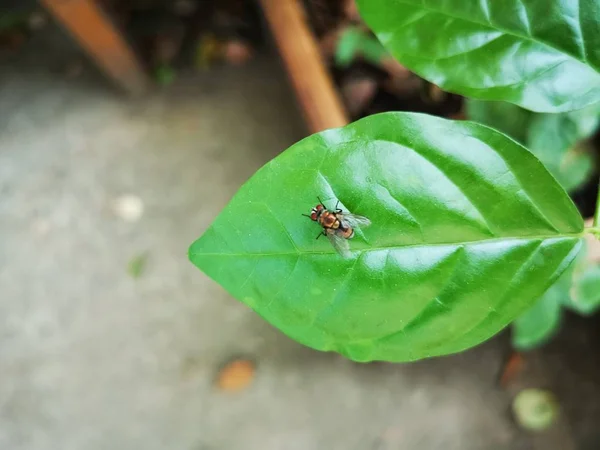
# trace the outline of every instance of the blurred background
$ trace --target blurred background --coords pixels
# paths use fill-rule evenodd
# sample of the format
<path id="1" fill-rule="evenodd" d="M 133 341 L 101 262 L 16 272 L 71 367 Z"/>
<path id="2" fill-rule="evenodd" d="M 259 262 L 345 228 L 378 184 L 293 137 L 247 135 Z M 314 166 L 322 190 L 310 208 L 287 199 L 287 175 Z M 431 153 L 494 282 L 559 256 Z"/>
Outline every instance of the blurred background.
<path id="1" fill-rule="evenodd" d="M 492 125 L 530 147 L 570 193 L 585 218 L 593 215 L 598 180 L 599 111 L 556 115 L 534 114 L 508 104 L 468 101 L 428 83 L 390 58 L 362 23 L 352 0 L 17 0 L 0 0 L 0 450 L 163 449 L 200 450 L 418 450 L 600 449 L 600 340 L 598 246 L 591 242 L 575 283 L 537 306 L 520 325 L 463 354 L 409 364 L 353 363 L 335 354 L 319 353 L 293 342 L 234 299 L 187 261 L 187 247 L 202 233 L 243 182 L 262 165 L 305 135 L 385 110 L 419 111 L 460 120 L 468 118 Z M 585 300 L 586 309 L 574 307 L 574 299 Z"/>

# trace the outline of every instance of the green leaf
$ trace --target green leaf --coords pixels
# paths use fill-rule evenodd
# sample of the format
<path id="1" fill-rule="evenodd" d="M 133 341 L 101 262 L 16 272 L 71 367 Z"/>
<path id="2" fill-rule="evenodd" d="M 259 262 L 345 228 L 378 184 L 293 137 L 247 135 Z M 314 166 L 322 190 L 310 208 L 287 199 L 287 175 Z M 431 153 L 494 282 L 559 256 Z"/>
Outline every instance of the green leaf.
<path id="1" fill-rule="evenodd" d="M 583 221 L 569 197 L 531 153 L 499 132 L 472 122 L 452 121 L 415 113 L 384 113 L 366 118 L 342 128 L 325 131 L 302 140 L 261 168 L 238 192 L 200 239 L 191 246 L 189 255 L 192 262 L 287 335 L 315 349 L 337 351 L 356 361 L 382 360 L 405 361 L 452 353 L 474 346 L 498 332 L 540 297 L 570 264 L 582 244 Z M 340 208 L 370 218 L 372 226 L 358 231 L 350 243 L 352 258 L 342 258 L 325 239 L 315 240 L 321 228 L 300 214 L 309 212 L 319 195 L 330 209 L 340 200 Z"/>
<path id="2" fill-rule="evenodd" d="M 600 307 L 600 265 L 588 265 L 579 273 L 574 277 L 574 285 L 572 290 L 571 301 L 567 306 L 579 313 L 583 315 L 590 315 L 597 311 Z"/>
<path id="3" fill-rule="evenodd" d="M 512 341 L 515 348 L 521 350 L 529 350 L 539 346 L 548 341 L 555 333 L 558 329 L 561 316 L 561 307 L 565 300 L 569 298 L 573 271 L 569 268 L 563 274 L 543 295 L 533 306 L 520 316 L 513 323 Z"/>
<path id="4" fill-rule="evenodd" d="M 494 128 L 506 134 L 525 145 L 537 156 L 563 187 L 566 191 L 572 191 L 578 188 L 590 178 L 594 169 L 594 160 L 592 150 L 583 140 L 589 137 L 596 131 L 600 118 L 600 109 L 595 105 L 577 111 L 556 114 L 532 113 L 512 104 L 504 102 L 492 102 L 468 99 L 466 105 L 467 117 Z"/>
<path id="5" fill-rule="evenodd" d="M 507 102 L 484 101 L 472 99 L 466 99 L 466 116 L 470 119 L 491 127 L 506 134 L 524 145 L 526 142 L 528 128 L 533 114 L 529 111 Z"/>
<path id="6" fill-rule="evenodd" d="M 557 114 L 533 114 L 526 139 L 526 143 L 531 151 L 536 155 L 567 191 L 575 190 L 593 174 L 594 160 L 590 149 L 581 141 L 587 138 L 596 130 L 600 116 L 597 107 L 593 106 L 576 112 Z"/>
<path id="7" fill-rule="evenodd" d="M 348 66 L 359 54 L 369 61 L 378 64 L 382 58 L 388 54 L 386 49 L 382 46 L 378 40 L 357 27 L 348 27 L 343 31 L 337 44 L 335 56 L 336 63 L 341 66 Z"/>
<path id="8" fill-rule="evenodd" d="M 582 143 L 569 149 L 563 156 L 557 168 L 550 168 L 551 173 L 556 177 L 558 182 L 562 185 L 565 190 L 572 192 L 580 188 L 583 184 L 587 182 L 593 174 L 594 170 L 594 159 L 592 154 L 593 149 Z"/>
<path id="9" fill-rule="evenodd" d="M 600 101 L 600 0 L 569 1 L 564 0 L 478 1 L 452 0 L 357 0 L 362 17 L 376 34 L 384 46 L 406 67 L 445 90 L 480 99 L 509 101 L 534 111 L 545 112 L 559 112 L 577 109 Z"/>

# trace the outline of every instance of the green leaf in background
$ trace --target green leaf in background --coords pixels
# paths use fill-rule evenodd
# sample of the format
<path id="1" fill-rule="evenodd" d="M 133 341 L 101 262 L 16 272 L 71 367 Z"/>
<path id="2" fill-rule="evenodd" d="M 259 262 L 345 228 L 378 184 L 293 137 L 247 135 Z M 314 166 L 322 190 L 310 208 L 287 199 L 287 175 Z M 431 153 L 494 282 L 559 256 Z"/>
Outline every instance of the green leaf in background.
<path id="1" fill-rule="evenodd" d="M 570 308 L 583 315 L 590 315 L 600 309 L 600 265 L 588 265 L 579 272 L 575 274 L 573 281 L 573 287 L 571 291 L 570 301 L 565 306 Z"/>
<path id="2" fill-rule="evenodd" d="M 574 112 L 558 114 L 533 114 L 527 132 L 526 145 L 545 165 L 567 191 L 572 191 L 581 185 L 593 174 L 594 160 L 591 152 L 587 145 L 581 141 L 589 137 L 597 128 L 600 115 L 597 107 L 593 106 Z"/>
<path id="3" fill-rule="evenodd" d="M 395 58 L 412 71 L 448 91 L 479 99 L 509 101 L 530 110 L 542 112 L 558 112 L 578 109 L 600 101 L 600 30 L 597 23 L 600 13 L 600 0 L 567 1 L 562 0 L 485 1 L 445 0 L 357 0 L 361 16 Z"/>
<path id="4" fill-rule="evenodd" d="M 503 135 L 479 124 L 410 113 L 387 113 L 371 116 L 342 128 L 325 131 L 302 140 L 261 168 L 240 190 L 189 251 L 191 261 L 230 292 L 292 338 L 315 349 L 339 352 L 354 360 L 408 361 L 460 351 L 478 344 L 499 331 L 540 297 L 570 264 L 581 248 L 583 221 L 571 199 L 531 153 Z M 315 240 L 321 228 L 303 216 L 317 203 L 317 195 L 332 209 L 338 200 L 342 209 L 370 218 L 372 226 L 359 231 L 350 244 L 353 256 L 343 259 L 325 239 Z"/>
<path id="5" fill-rule="evenodd" d="M 512 104 L 504 102 L 492 102 L 468 99 L 466 103 L 466 109 L 467 117 L 503 132 L 528 147 L 540 160 L 566 190 L 572 192 L 588 180 L 593 173 L 594 167 L 594 160 L 592 151 L 584 140 L 591 136 L 597 129 L 600 118 L 600 109 L 596 104 L 578 111 L 556 114 L 532 113 Z"/>
<path id="6" fill-rule="evenodd" d="M 359 55 L 366 59 L 366 60 L 375 64 L 379 64 L 382 58 L 388 54 L 386 49 L 382 46 L 378 40 L 357 27 L 348 27 L 342 33 L 339 39 L 336 49 L 335 58 L 336 64 L 343 67 L 348 65 Z"/>
<path id="7" fill-rule="evenodd" d="M 551 286 L 541 298 L 533 306 L 514 321 L 512 337 L 514 347 L 519 350 L 529 350 L 540 346 L 549 340 L 558 329 L 563 307 L 583 315 L 590 315 L 600 308 L 600 265 L 590 262 L 586 255 L 588 249 L 585 242 L 576 259 L 555 284 Z"/>
<path id="8" fill-rule="evenodd" d="M 594 164 L 593 149 L 585 143 L 581 143 L 570 148 L 567 152 L 563 154 L 561 159 L 556 166 L 549 166 L 550 173 L 553 173 L 559 183 L 569 192 L 575 191 L 590 179 L 594 172 Z"/>
<path id="9" fill-rule="evenodd" d="M 465 99 L 465 108 L 466 116 L 470 119 L 496 129 L 506 134 L 525 146 L 528 129 L 533 113 L 510 103 L 495 101 L 485 101 L 470 99 Z"/>
<path id="10" fill-rule="evenodd" d="M 533 306 L 520 316 L 513 322 L 512 335 L 513 347 L 521 351 L 529 350 L 541 345 L 550 339 L 558 329 L 562 313 L 561 309 L 565 299 L 569 298 L 572 280 L 573 270 L 570 268 L 564 272 L 562 276 L 553 284 Z"/>

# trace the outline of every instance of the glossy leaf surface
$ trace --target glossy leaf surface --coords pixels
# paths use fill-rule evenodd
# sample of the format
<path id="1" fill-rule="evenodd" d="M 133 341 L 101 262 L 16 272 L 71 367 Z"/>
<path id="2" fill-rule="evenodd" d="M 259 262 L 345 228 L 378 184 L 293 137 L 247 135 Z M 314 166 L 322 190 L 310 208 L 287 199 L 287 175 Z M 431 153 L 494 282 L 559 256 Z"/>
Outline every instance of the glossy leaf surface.
<path id="1" fill-rule="evenodd" d="M 565 192 L 530 152 L 500 133 L 472 122 L 455 122 L 419 114 L 387 113 L 371 116 L 340 129 L 329 130 L 304 139 L 264 166 L 242 187 L 201 238 L 190 247 L 190 260 L 235 296 L 289 336 L 315 349 L 337 351 L 357 361 L 379 360 L 406 361 L 457 352 L 478 344 L 496 333 L 537 300 L 571 263 L 582 243 L 583 220 Z M 317 195 L 332 209 L 339 199 L 341 209 L 370 218 L 372 226 L 358 231 L 350 243 L 352 258 L 342 258 L 325 239 L 315 240 L 321 227 L 304 216 L 317 202 Z"/>
<path id="2" fill-rule="evenodd" d="M 502 100 L 517 104 L 534 111 L 551 112 L 574 110 L 600 101 L 600 0 L 513 0 L 491 1 L 439 0 L 357 0 L 362 17 L 396 59 L 411 70 L 448 91 L 479 99 Z"/>

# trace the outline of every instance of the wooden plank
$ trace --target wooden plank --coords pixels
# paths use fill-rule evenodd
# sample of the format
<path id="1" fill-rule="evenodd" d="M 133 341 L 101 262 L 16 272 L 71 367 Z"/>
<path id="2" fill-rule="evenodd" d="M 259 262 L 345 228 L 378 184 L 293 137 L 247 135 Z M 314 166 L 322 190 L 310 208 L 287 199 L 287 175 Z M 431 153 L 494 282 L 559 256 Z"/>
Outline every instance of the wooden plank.
<path id="1" fill-rule="evenodd" d="M 315 38 L 306 21 L 305 11 L 298 0 L 260 0 L 266 17 L 273 34 L 302 107 L 309 128 L 312 133 L 349 124 L 349 119 L 330 75 L 323 61 L 321 53 Z"/>
<path id="2" fill-rule="evenodd" d="M 143 92 L 149 86 L 149 80 L 133 52 L 115 26 L 94 0 L 41 0 L 41 2 L 75 38 L 106 74 L 126 90 L 135 94 Z"/>

